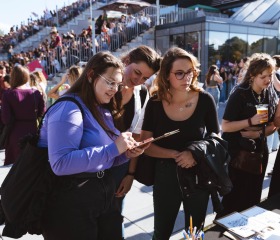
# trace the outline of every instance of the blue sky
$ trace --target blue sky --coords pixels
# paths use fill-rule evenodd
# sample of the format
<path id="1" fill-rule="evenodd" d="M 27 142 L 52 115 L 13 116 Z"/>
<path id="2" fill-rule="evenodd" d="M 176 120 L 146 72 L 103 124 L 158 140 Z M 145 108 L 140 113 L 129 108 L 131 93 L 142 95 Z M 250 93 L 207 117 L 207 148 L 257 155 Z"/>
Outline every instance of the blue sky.
<path id="1" fill-rule="evenodd" d="M 78 0 L 4 0 L 1 5 L 0 22 L 0 29 L 4 31 L 4 33 L 8 33 L 11 26 L 16 25 L 20 25 L 22 21 L 25 21 L 25 25 L 27 23 L 27 19 L 30 18 L 35 19 L 31 12 L 34 12 L 40 16 L 42 16 L 44 11 L 46 7 L 50 10 L 55 10 L 57 5 L 58 9 L 64 6 L 64 3 L 66 6 Z"/>

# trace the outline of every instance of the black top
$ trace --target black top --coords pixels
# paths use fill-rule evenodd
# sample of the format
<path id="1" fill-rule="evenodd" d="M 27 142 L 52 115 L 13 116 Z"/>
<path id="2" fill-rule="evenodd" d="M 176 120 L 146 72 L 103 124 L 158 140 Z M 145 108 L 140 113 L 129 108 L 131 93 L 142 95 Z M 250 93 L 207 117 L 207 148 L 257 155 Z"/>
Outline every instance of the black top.
<path id="1" fill-rule="evenodd" d="M 224 114 L 223 119 L 229 121 L 238 121 L 246 119 L 253 117 L 256 113 L 256 109 L 255 105 L 261 104 L 256 101 L 256 93 L 254 98 L 251 88 L 250 87 L 247 89 L 243 89 L 237 88 L 231 95 L 226 106 Z M 231 155 L 239 148 L 239 142 L 241 138 L 240 130 L 236 132 L 229 132 L 223 133 L 222 137 L 229 143 L 229 151 Z M 265 98 L 262 104 L 269 104 L 269 98 L 267 92 Z M 264 98 L 264 94 L 262 91 L 261 97 Z M 269 119 L 270 123 L 273 119 Z M 256 139 L 260 143 L 260 139 Z"/>
<path id="2" fill-rule="evenodd" d="M 206 131 L 210 133 L 211 132 L 219 133 L 219 127 L 216 106 L 212 96 L 208 93 L 203 91 L 199 93 L 198 103 L 194 112 L 188 119 L 181 121 L 175 121 L 170 119 L 166 114 L 164 110 L 162 102 L 155 100 L 155 97 L 152 97 L 147 104 L 143 123 L 142 130 L 153 132 L 153 138 L 157 137 L 167 132 L 174 131 L 172 130 L 180 129 L 180 132 L 176 134 L 160 140 L 155 142 L 155 144 L 164 148 L 168 148 L 180 151 L 186 147 L 186 143 L 190 141 L 194 141 L 203 139 Z"/>
<path id="3" fill-rule="evenodd" d="M 135 107 L 135 98 L 133 94 L 131 98 L 124 106 L 124 110 L 123 119 L 124 127 L 123 131 L 125 131 L 130 128 L 131 125 L 134 117 Z M 148 92 L 147 88 L 143 85 L 141 87 L 140 94 L 141 102 L 141 106 L 142 108 L 144 104 L 146 99 L 146 94 L 147 96 Z"/>

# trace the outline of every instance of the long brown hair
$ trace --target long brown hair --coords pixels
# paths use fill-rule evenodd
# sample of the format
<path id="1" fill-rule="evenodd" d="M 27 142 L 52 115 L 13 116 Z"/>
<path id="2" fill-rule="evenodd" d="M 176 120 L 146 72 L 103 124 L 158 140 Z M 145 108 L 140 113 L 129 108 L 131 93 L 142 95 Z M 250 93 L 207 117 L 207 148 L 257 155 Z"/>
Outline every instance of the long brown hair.
<path id="1" fill-rule="evenodd" d="M 25 84 L 29 82 L 30 80 L 30 74 L 28 69 L 27 68 L 20 65 L 18 65 L 14 67 L 12 71 L 11 76 L 10 84 L 12 89 L 16 88 Z"/>
<path id="2" fill-rule="evenodd" d="M 124 67 L 122 62 L 114 56 L 109 52 L 99 52 L 90 59 L 86 65 L 81 75 L 73 85 L 68 91 L 67 93 L 74 93 L 78 95 L 82 100 L 87 107 L 89 109 L 93 116 L 106 132 L 111 135 L 114 134 L 109 128 L 106 124 L 98 109 L 99 102 L 98 102 L 94 91 L 92 86 L 95 86 L 97 80 L 98 80 L 99 76 L 106 72 L 107 69 L 111 67 L 122 70 L 122 73 Z M 117 92 L 115 95 L 108 104 L 105 104 L 104 107 L 108 108 L 111 112 L 114 118 L 116 118 L 119 116 L 122 109 L 121 106 L 121 93 Z M 88 80 L 92 78 L 92 82 Z"/>
<path id="3" fill-rule="evenodd" d="M 218 68 L 216 65 L 211 65 L 209 68 L 209 69 L 206 75 L 206 80 L 207 86 L 210 82 L 211 76 L 216 73 L 214 72 L 219 69 Z"/>
<path id="4" fill-rule="evenodd" d="M 152 92 L 151 95 L 152 95 L 156 94 L 158 100 L 166 100 L 169 104 L 172 97 L 172 95 L 169 90 L 170 88 L 170 83 L 168 80 L 170 73 L 172 67 L 174 62 L 179 59 L 187 59 L 192 63 L 193 71 L 194 69 L 194 74 L 190 87 L 191 90 L 198 91 L 202 91 L 203 89 L 198 87 L 198 82 L 197 78 L 198 78 L 200 72 L 199 68 L 200 64 L 195 56 L 194 56 L 188 52 L 182 49 L 177 47 L 173 47 L 168 50 L 163 57 L 163 58 L 159 72 L 155 80 L 155 87 Z"/>

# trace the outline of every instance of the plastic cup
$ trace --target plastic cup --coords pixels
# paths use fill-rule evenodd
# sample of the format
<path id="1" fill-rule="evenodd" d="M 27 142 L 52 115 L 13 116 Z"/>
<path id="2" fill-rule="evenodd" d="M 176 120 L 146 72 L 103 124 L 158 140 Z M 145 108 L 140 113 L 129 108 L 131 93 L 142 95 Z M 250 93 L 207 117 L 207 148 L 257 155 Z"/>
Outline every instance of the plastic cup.
<path id="1" fill-rule="evenodd" d="M 268 104 L 260 104 L 255 106 L 257 111 L 257 114 L 262 114 L 266 113 L 267 115 L 267 117 L 261 120 L 260 123 L 263 123 L 268 122 Z"/>

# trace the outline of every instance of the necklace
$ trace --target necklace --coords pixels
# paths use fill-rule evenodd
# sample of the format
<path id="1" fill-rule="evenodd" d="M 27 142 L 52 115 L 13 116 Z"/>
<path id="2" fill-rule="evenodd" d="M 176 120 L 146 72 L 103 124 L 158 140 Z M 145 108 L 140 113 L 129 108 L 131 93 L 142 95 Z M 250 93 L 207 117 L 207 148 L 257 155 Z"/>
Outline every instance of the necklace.
<path id="1" fill-rule="evenodd" d="M 264 90 L 263 95 L 263 99 L 261 99 L 261 96 L 262 94 L 259 95 L 257 94 L 258 97 L 256 98 L 254 90 L 251 88 L 251 91 L 253 96 L 255 100 L 258 104 L 262 104 L 264 102 L 266 95 L 266 90 Z"/>

